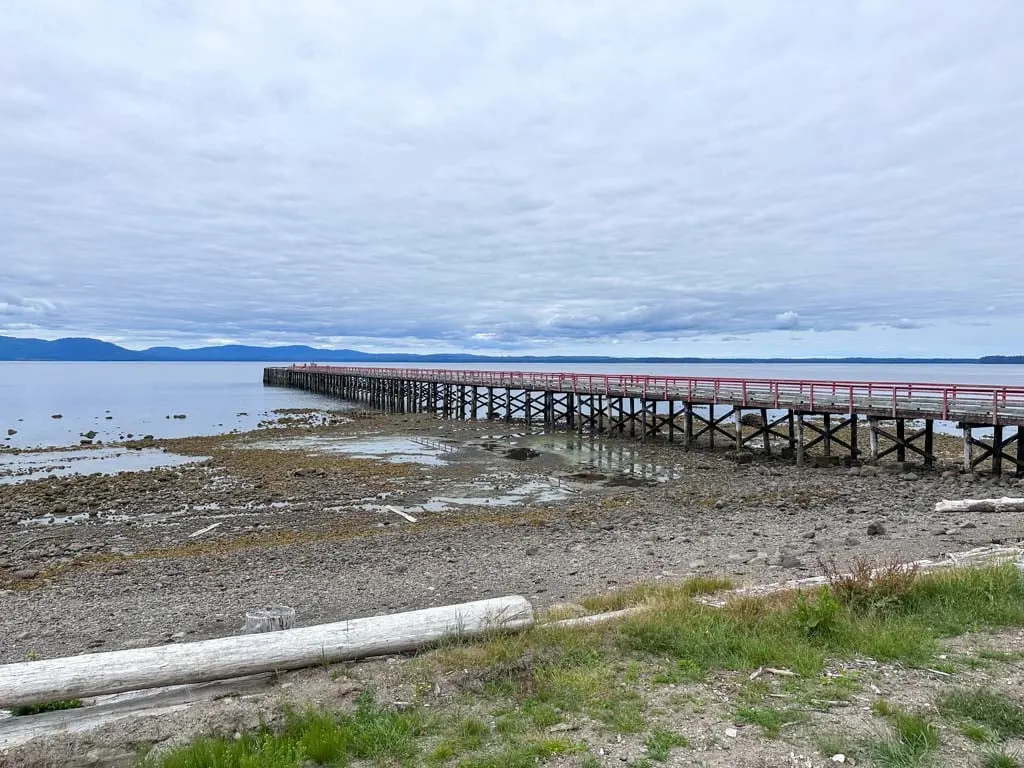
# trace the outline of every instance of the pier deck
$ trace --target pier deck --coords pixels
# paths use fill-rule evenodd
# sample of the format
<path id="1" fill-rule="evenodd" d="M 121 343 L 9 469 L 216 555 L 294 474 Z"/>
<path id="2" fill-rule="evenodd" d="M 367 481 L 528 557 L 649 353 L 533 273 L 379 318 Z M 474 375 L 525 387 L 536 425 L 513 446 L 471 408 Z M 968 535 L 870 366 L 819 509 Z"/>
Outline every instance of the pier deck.
<path id="1" fill-rule="evenodd" d="M 965 469 L 970 471 L 990 459 L 993 473 L 1000 474 L 1004 461 L 1024 475 L 1024 387 L 902 382 L 831 381 L 479 370 L 299 365 L 264 370 L 266 385 L 289 386 L 365 402 L 377 408 L 405 412 L 432 411 L 451 418 L 520 420 L 570 428 L 590 433 L 628 434 L 643 439 L 662 437 L 691 449 L 702 436 L 714 447 L 716 434 L 741 452 L 757 442 L 769 453 L 780 440 L 799 464 L 804 462 L 806 449 L 822 444 L 826 458 L 833 460 L 832 445 L 848 450 L 851 461 L 876 461 L 892 453 L 902 462 L 910 451 L 933 465 L 934 421 L 957 423 L 962 433 Z M 866 453 L 858 443 L 858 420 L 867 420 L 869 443 Z M 992 431 L 991 439 L 978 439 L 973 432 L 981 428 Z M 744 412 L 756 414 L 744 421 Z"/>

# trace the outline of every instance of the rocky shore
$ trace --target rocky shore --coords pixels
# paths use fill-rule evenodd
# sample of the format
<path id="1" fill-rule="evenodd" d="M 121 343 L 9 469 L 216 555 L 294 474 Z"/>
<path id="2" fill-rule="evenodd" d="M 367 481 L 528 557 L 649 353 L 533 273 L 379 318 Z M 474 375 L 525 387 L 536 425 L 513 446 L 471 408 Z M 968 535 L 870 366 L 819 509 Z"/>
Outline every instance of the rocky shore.
<path id="1" fill-rule="evenodd" d="M 942 498 L 1024 495 L 1020 481 L 960 474 L 952 465 L 928 471 L 916 466 L 797 468 L 784 461 L 759 457 L 738 462 L 733 454 L 622 440 L 522 434 L 522 426 L 365 414 L 331 422 L 300 421 L 243 434 L 155 442 L 155 447 L 196 460 L 180 466 L 117 474 L 57 477 L 0 486 L 0 662 L 151 645 L 234 633 L 247 609 L 269 603 L 292 605 L 299 625 L 521 592 L 541 607 L 643 580 L 678 579 L 697 572 L 730 575 L 743 584 L 814 573 L 820 558 L 921 558 L 1024 538 L 1024 514 L 935 514 L 933 504 Z"/>

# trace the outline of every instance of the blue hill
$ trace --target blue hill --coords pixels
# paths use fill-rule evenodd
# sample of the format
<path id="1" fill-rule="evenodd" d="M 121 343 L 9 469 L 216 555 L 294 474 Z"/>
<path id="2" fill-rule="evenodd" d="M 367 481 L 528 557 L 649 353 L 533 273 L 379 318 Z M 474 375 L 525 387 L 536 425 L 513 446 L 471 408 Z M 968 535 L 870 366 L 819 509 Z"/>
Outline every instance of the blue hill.
<path id="1" fill-rule="evenodd" d="M 403 362 L 428 363 L 546 363 L 550 364 L 674 363 L 720 362 L 725 363 L 754 363 L 758 362 L 791 363 L 837 362 L 846 363 L 1024 363 L 1024 356 L 994 356 L 979 358 L 889 358 L 867 357 L 835 358 L 734 358 L 652 357 L 630 358 L 606 356 L 493 356 L 466 354 L 441 354 L 425 355 L 394 353 L 369 353 L 348 349 L 320 349 L 302 345 L 267 347 L 239 345 L 227 345 L 185 349 L 174 347 L 154 347 L 143 350 L 130 350 L 115 344 L 91 338 L 67 338 L 51 341 L 0 336 L 0 361 L 166 361 L 291 363 L 296 362 L 398 363 Z"/>

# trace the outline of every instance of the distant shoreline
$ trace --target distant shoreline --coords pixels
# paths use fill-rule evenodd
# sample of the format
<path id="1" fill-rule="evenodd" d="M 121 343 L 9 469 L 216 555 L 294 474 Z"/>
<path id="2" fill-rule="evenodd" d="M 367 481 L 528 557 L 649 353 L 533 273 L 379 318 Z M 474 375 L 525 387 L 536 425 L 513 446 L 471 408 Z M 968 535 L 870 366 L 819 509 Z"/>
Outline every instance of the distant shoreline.
<path id="1" fill-rule="evenodd" d="M 570 356 L 443 354 L 369 353 L 347 349 L 319 349 L 301 345 L 272 347 L 229 345 L 187 349 L 172 347 L 157 347 L 141 350 L 131 350 L 111 343 L 89 338 L 70 338 L 51 341 L 0 336 L 0 361 L 7 362 L 240 362 L 263 363 L 381 363 L 594 364 L 873 364 L 1024 364 L 1024 355 L 996 355 L 971 358 L 816 357 L 802 358 L 783 357 L 769 358 L 740 357 L 728 358 L 700 357 L 621 357 L 588 355 Z"/>

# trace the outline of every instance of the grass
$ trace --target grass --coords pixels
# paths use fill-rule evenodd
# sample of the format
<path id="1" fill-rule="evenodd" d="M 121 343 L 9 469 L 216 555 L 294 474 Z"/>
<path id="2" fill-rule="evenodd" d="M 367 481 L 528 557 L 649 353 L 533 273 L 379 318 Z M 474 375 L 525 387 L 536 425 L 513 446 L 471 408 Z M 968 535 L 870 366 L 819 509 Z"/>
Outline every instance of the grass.
<path id="1" fill-rule="evenodd" d="M 673 585 L 647 584 L 583 601 L 590 611 L 608 611 L 639 604 L 644 610 L 609 624 L 572 628 L 541 624 L 520 633 L 497 633 L 477 641 L 454 637 L 402 665 L 402 677 L 416 693 L 411 707 L 396 712 L 364 694 L 353 713 L 301 712 L 238 739 L 202 739 L 147 763 L 155 768 L 239 768 L 258 765 L 274 768 L 363 764 L 444 766 L 448 768 L 522 768 L 585 749 L 568 739 L 554 738 L 556 725 L 645 744 L 648 753 L 637 765 L 661 763 L 687 742 L 684 736 L 651 725 L 663 714 L 667 696 L 689 696 L 688 690 L 668 694 L 662 686 L 685 686 L 733 671 L 745 676 L 733 699 L 738 721 L 759 726 L 769 738 L 809 720 L 809 713 L 850 698 L 863 684 L 853 677 L 825 676 L 826 659 L 866 658 L 934 668 L 940 638 L 968 631 L 1024 625 L 1024 575 L 1011 565 L 927 573 L 859 568 L 856 578 L 835 575 L 831 584 L 813 593 L 734 599 L 717 609 L 692 598 L 725 587 L 728 581 L 702 580 Z M 862 744 L 824 736 L 817 747 L 890 768 L 928 766 L 939 746 L 939 730 L 927 718 L 881 703 L 876 712 L 887 722 L 885 734 Z M 1021 731 L 1021 711 L 977 692 L 949 691 L 939 704 L 943 715 L 974 728 L 978 737 L 990 743 Z M 440 702 L 430 697 L 439 680 L 456 695 Z M 758 667 L 766 670 L 757 679 L 745 680 Z M 588 756 L 572 758 L 588 766 Z"/>
<path id="2" fill-rule="evenodd" d="M 1007 695 L 983 689 L 954 689 L 942 694 L 937 701 L 938 710 L 944 716 L 955 721 L 965 722 L 966 727 L 974 727 L 974 733 L 993 735 L 994 740 L 1003 741 L 1012 738 L 1024 737 L 1024 706 Z"/>
<path id="3" fill-rule="evenodd" d="M 932 764 L 935 750 L 941 745 L 941 739 L 938 727 L 922 715 L 909 713 L 880 699 L 871 707 L 876 714 L 886 718 L 892 726 L 892 733 L 884 737 L 869 742 L 866 751 L 875 764 L 883 768 L 918 768 Z"/>
<path id="4" fill-rule="evenodd" d="M 743 723 L 759 725 L 769 738 L 777 738 L 780 734 L 783 727 L 805 722 L 810 718 L 804 710 L 788 709 L 777 709 L 769 707 L 744 707 L 737 711 L 736 720 Z"/>
<path id="5" fill-rule="evenodd" d="M 78 699 L 71 699 L 67 700 L 60 700 L 34 705 L 30 705 L 15 707 L 10 710 L 12 715 L 17 716 L 30 716 L 47 712 L 74 709 L 82 707 L 82 702 Z"/>
<path id="6" fill-rule="evenodd" d="M 355 712 L 340 714 L 316 711 L 286 713 L 284 727 L 277 732 L 265 727 L 255 733 L 243 735 L 241 739 L 225 738 L 207 738 L 144 761 L 144 765 L 166 768 L 246 768 L 259 766 L 269 768 L 296 768 L 310 764 L 315 765 L 348 766 L 356 760 L 409 760 L 419 753 L 418 737 L 424 732 L 424 719 L 420 710 L 394 711 L 378 706 L 371 692 L 359 696 Z"/>
<path id="7" fill-rule="evenodd" d="M 733 588 L 733 582 L 728 579 L 695 577 L 678 584 L 669 585 L 647 582 L 640 583 L 630 587 L 613 591 L 599 595 L 585 597 L 580 601 L 583 607 L 593 613 L 601 613 L 619 610 L 640 605 L 650 601 L 662 602 L 679 598 L 691 598 L 695 596 L 711 594 Z"/>
<path id="8" fill-rule="evenodd" d="M 829 759 L 835 755 L 842 754 L 848 759 L 855 758 L 860 754 L 861 745 L 846 735 L 837 733 L 825 733 L 818 735 L 815 739 L 815 745 L 821 755 Z"/>
<path id="9" fill-rule="evenodd" d="M 661 728 L 656 728 L 646 737 L 645 744 L 649 759 L 656 762 L 667 762 L 672 749 L 689 747 L 690 743 L 686 736 Z"/>
<path id="10" fill-rule="evenodd" d="M 992 750 L 982 755 L 981 760 L 981 764 L 982 768 L 1021 768 L 1022 764 L 1020 756 L 1015 753 L 1010 753 L 1003 750 Z"/>

